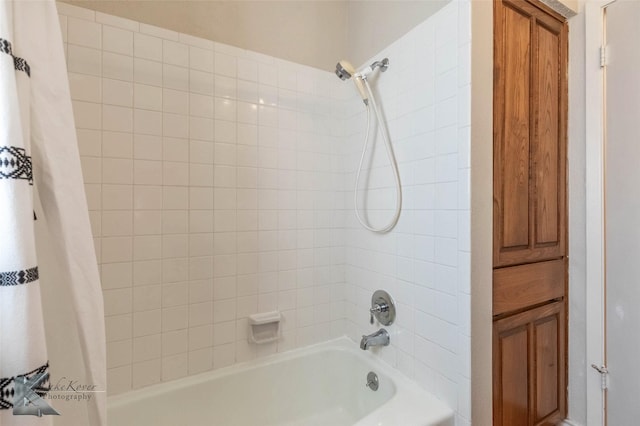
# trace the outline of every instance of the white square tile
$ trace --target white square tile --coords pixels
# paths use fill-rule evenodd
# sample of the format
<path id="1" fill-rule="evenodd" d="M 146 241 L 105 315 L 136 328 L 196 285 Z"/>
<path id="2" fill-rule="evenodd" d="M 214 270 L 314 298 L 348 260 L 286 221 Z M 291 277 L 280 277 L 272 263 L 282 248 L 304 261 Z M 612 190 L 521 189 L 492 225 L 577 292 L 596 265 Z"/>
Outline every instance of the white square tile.
<path id="1" fill-rule="evenodd" d="M 103 48 L 105 51 L 132 56 L 133 54 L 133 32 L 128 30 L 118 28 L 106 25 L 103 25 L 103 32 L 102 36 L 103 40 Z"/>
<path id="2" fill-rule="evenodd" d="M 180 91 L 168 89 L 164 89 L 162 93 L 163 111 L 166 112 L 185 115 L 189 115 L 189 93 L 185 91 Z"/>
<path id="3" fill-rule="evenodd" d="M 153 359 L 153 360 L 136 363 L 132 366 L 132 379 L 133 388 L 136 389 L 154 384 L 160 382 L 160 359 Z"/>
<path id="4" fill-rule="evenodd" d="M 133 259 L 136 261 L 143 260 L 160 259 L 162 252 L 161 237 L 156 235 L 157 236 L 135 236 L 133 239 Z"/>
<path id="5" fill-rule="evenodd" d="M 237 99 L 240 100 L 252 103 L 258 103 L 258 84 L 252 81 L 237 80 Z"/>
<path id="6" fill-rule="evenodd" d="M 206 302 L 196 303 L 189 305 L 189 326 L 199 326 L 207 324 L 212 324 L 213 318 L 213 302 L 211 301 Z M 212 329 L 210 326 L 209 330 L 211 333 Z"/>
<path id="7" fill-rule="evenodd" d="M 163 40 L 163 62 L 167 64 L 177 65 L 183 67 L 187 67 L 189 60 L 189 46 L 185 45 L 185 44 L 167 40 Z"/>
<path id="8" fill-rule="evenodd" d="M 214 177 L 213 169 L 213 165 L 203 164 L 191 164 L 189 169 L 190 177 L 190 186 L 212 187 L 213 183 Z"/>
<path id="9" fill-rule="evenodd" d="M 216 145 L 216 152 L 218 148 L 223 149 L 222 145 L 228 145 L 235 144 L 236 140 L 236 123 L 227 121 L 220 120 L 216 120 L 214 124 L 214 141 L 221 143 Z M 226 154 L 223 161 L 231 161 L 230 157 L 229 158 Z M 216 160 L 218 157 L 216 154 Z"/>
<path id="10" fill-rule="evenodd" d="M 109 395 L 117 394 L 131 390 L 132 386 L 132 378 L 131 365 L 126 365 L 126 366 L 114 368 L 107 369 L 107 391 Z"/>
<path id="11" fill-rule="evenodd" d="M 125 314 L 123 315 L 110 316 L 105 318 L 106 338 L 107 342 L 111 342 L 120 340 L 131 339 L 132 335 L 132 314 Z"/>
<path id="12" fill-rule="evenodd" d="M 160 112 L 138 109 L 134 109 L 134 132 L 136 133 L 161 136 L 163 126 L 162 113 Z"/>
<path id="13" fill-rule="evenodd" d="M 189 232 L 189 216 L 187 210 L 166 210 L 162 212 L 162 234 L 184 234 Z"/>
<path id="14" fill-rule="evenodd" d="M 188 359 L 186 353 L 166 357 L 162 358 L 162 381 L 168 381 L 173 380 L 184 377 L 188 374 Z"/>
<path id="15" fill-rule="evenodd" d="M 169 258 L 184 258 L 189 256 L 188 235 L 183 235 L 176 234 L 172 235 L 162 235 L 162 257 L 166 259 Z"/>
<path id="16" fill-rule="evenodd" d="M 133 262 L 133 274 L 134 286 L 143 287 L 152 290 L 151 287 L 159 285 L 162 280 L 162 266 L 160 260 L 151 260 L 147 261 L 139 261 Z M 141 310 L 156 309 L 155 305 L 145 309 L 135 309 L 139 311 Z M 135 302 L 135 291 L 134 293 L 134 304 Z"/>
<path id="17" fill-rule="evenodd" d="M 188 348 L 188 336 L 186 327 L 182 327 L 184 328 L 168 332 L 163 330 L 162 337 L 162 352 L 163 356 L 173 355 L 187 352 Z M 163 312 L 163 321 L 173 319 L 171 318 L 172 314 L 166 314 L 166 318 L 164 315 L 164 309 Z"/>
<path id="18" fill-rule="evenodd" d="M 83 176 L 83 180 L 85 184 L 98 184 L 102 183 L 102 169 L 101 162 L 100 158 L 96 157 L 81 157 L 81 164 Z"/>
<path id="19" fill-rule="evenodd" d="M 102 150 L 102 139 L 100 130 L 82 129 L 77 129 L 76 133 L 77 135 L 79 151 L 81 156 L 87 156 L 100 157 Z"/>
<path id="20" fill-rule="evenodd" d="M 158 210 L 163 208 L 163 189 L 165 189 L 157 184 L 155 186 L 149 185 L 136 185 L 133 198 L 135 210 Z"/>
<path id="21" fill-rule="evenodd" d="M 236 57 L 216 52 L 215 55 L 215 73 L 217 74 L 235 78 L 237 74 L 237 66 Z M 247 78 L 247 71 L 251 72 L 247 69 L 246 63 L 244 63 L 243 76 Z M 237 78 L 242 78 L 239 74 Z"/>
<path id="22" fill-rule="evenodd" d="M 214 60 L 213 51 L 199 48 L 200 47 L 190 46 L 189 49 L 189 65 L 191 69 L 193 69 L 207 72 L 208 73 L 213 73 L 214 69 Z"/>
<path id="23" fill-rule="evenodd" d="M 102 73 L 103 77 L 113 79 L 127 81 L 133 81 L 134 71 L 134 65 L 133 58 L 130 56 L 107 52 L 103 52 L 102 57 Z M 69 69 L 72 70 L 71 63 L 69 61 Z"/>
<path id="24" fill-rule="evenodd" d="M 126 288 L 132 286 L 132 262 L 122 262 L 120 263 L 106 263 L 101 266 L 101 280 L 102 288 L 105 289 Z M 115 213 L 113 212 L 104 212 L 103 215 L 107 213 Z"/>
<path id="25" fill-rule="evenodd" d="M 138 83 L 156 86 L 163 86 L 163 68 L 162 63 L 140 58 L 134 58 L 134 81 Z"/>
<path id="26" fill-rule="evenodd" d="M 74 100 L 84 101 L 100 103 L 102 100 L 101 80 L 99 77 L 82 74 L 73 73 L 69 72 L 69 82 L 71 94 L 71 98 Z"/>
<path id="27" fill-rule="evenodd" d="M 162 212 L 159 210 L 138 210 L 133 213 L 134 235 L 158 235 L 162 233 Z"/>
<path id="28" fill-rule="evenodd" d="M 241 80 L 246 80 L 256 82 L 258 81 L 258 63 L 251 59 L 239 57 L 237 59 L 237 78 Z"/>
<path id="29" fill-rule="evenodd" d="M 205 141 L 192 140 L 189 144 L 189 161 L 194 163 L 214 164 L 214 143 Z"/>
<path id="30" fill-rule="evenodd" d="M 133 331 L 134 341 L 138 341 L 137 337 L 148 336 L 154 336 L 144 343 L 150 343 L 153 347 L 150 351 L 154 357 L 160 356 L 161 340 L 160 341 L 161 323 L 161 310 L 159 309 L 133 313 Z"/>
<path id="31" fill-rule="evenodd" d="M 258 127 L 254 124 L 245 124 L 238 122 L 237 129 L 237 143 L 242 145 L 246 145 L 255 146 L 258 144 Z M 257 114 L 257 106 L 255 108 L 256 114 Z M 255 120 L 257 121 L 257 115 L 256 115 Z M 253 120 L 254 116 L 249 119 Z M 239 115 L 239 120 L 240 122 L 240 113 Z"/>
<path id="32" fill-rule="evenodd" d="M 256 104 L 249 103 L 243 102 L 237 102 L 237 119 L 239 123 L 257 124 L 257 111 L 258 109 Z"/>
<path id="33" fill-rule="evenodd" d="M 188 324 L 188 309 L 186 305 L 182 305 L 184 306 L 180 306 L 165 308 L 162 309 L 162 322 L 163 334 L 167 331 L 174 331 L 184 329 L 186 329 Z"/>
<path id="34" fill-rule="evenodd" d="M 165 284 L 168 283 L 182 282 L 188 277 L 189 269 L 189 260 L 185 258 L 176 258 L 172 259 L 162 259 L 162 279 Z"/>
<path id="35" fill-rule="evenodd" d="M 132 301 L 130 288 L 125 288 L 121 289 L 103 290 L 105 314 L 106 316 L 115 315 L 119 315 L 131 313 L 131 305 Z"/>
<path id="36" fill-rule="evenodd" d="M 188 355 L 189 363 L 189 374 L 195 374 L 207 371 L 211 369 L 213 365 L 213 354 L 211 348 L 204 348 L 194 351 L 190 351 Z"/>
<path id="37" fill-rule="evenodd" d="M 179 66 L 164 64 L 163 67 L 163 85 L 165 88 L 169 88 L 177 90 L 185 91 L 189 90 L 189 69 Z"/>
<path id="38" fill-rule="evenodd" d="M 212 96 L 202 95 L 194 93 L 189 94 L 189 103 L 190 107 L 189 112 L 191 116 L 195 116 L 209 118 L 213 118 L 214 115 L 213 98 Z"/>
<path id="39" fill-rule="evenodd" d="M 131 159 L 102 158 L 103 183 L 114 184 L 129 184 L 133 183 L 133 164 Z"/>
<path id="40" fill-rule="evenodd" d="M 214 134 L 214 129 L 213 120 L 205 118 L 191 117 L 189 121 L 189 134 L 190 138 L 205 141 L 209 141 L 213 142 Z"/>
<path id="41" fill-rule="evenodd" d="M 163 57 L 163 52 L 162 39 L 144 34 L 138 33 L 134 33 L 134 55 L 137 57 L 157 61 L 162 61 Z"/>
<path id="42" fill-rule="evenodd" d="M 162 88 L 135 83 L 134 88 L 134 108 L 159 111 L 163 111 L 163 93 Z"/>
<path id="43" fill-rule="evenodd" d="M 215 117 L 217 120 L 236 121 L 236 103 L 234 100 L 216 97 L 214 111 L 215 109 Z"/>
<path id="44" fill-rule="evenodd" d="M 154 160 L 162 160 L 163 156 L 163 151 L 162 138 L 159 136 L 139 134 L 135 134 L 134 138 L 133 155 L 135 159 Z"/>
<path id="45" fill-rule="evenodd" d="M 102 198 L 101 202 L 103 210 L 129 210 L 133 209 L 133 185 L 116 185 L 104 184 L 102 187 Z"/>
<path id="46" fill-rule="evenodd" d="M 72 101 L 74 117 L 76 126 L 76 128 L 87 129 L 102 129 L 102 104 L 78 101 Z"/>
<path id="47" fill-rule="evenodd" d="M 213 232 L 214 228 L 214 218 L 212 210 L 189 210 L 189 232 Z"/>
<path id="48" fill-rule="evenodd" d="M 215 96 L 220 97 L 232 99 L 236 99 L 236 79 L 229 77 L 219 75 L 215 75 L 214 83 L 215 82 L 214 88 Z"/>
<path id="49" fill-rule="evenodd" d="M 102 235 L 106 237 L 115 236 L 131 236 L 133 233 L 132 211 L 104 211 L 102 214 Z"/>
<path id="50" fill-rule="evenodd" d="M 153 284 L 155 285 L 136 286 L 133 290 L 133 312 L 140 312 L 154 310 L 159 310 L 161 307 L 161 284 Z M 158 325 L 160 325 L 160 321 L 158 321 Z"/>
<path id="51" fill-rule="evenodd" d="M 191 69 L 189 72 L 189 88 L 192 93 L 198 93 L 211 96 L 214 94 L 214 85 L 213 74 L 197 70 Z"/>
<path id="52" fill-rule="evenodd" d="M 173 186 L 163 186 L 162 191 L 162 196 L 161 200 L 162 204 L 162 208 L 165 210 L 188 210 L 188 196 L 189 196 L 187 187 Z"/>
<path id="53" fill-rule="evenodd" d="M 188 164 L 184 163 L 174 162 L 169 162 L 165 161 L 163 164 L 163 182 L 165 185 L 176 186 L 188 186 L 189 182 L 189 171 Z"/>
<path id="54" fill-rule="evenodd" d="M 259 73 L 258 71 L 259 78 L 258 80 L 260 84 L 270 85 L 271 86 L 277 86 L 278 82 L 277 75 L 277 69 L 275 65 L 267 64 L 262 64 L 262 62 L 259 66 Z"/>
<path id="55" fill-rule="evenodd" d="M 69 17 L 67 21 L 67 39 L 68 43 L 97 49 L 102 49 L 102 27 L 99 23 L 91 22 L 86 20 Z"/>
<path id="56" fill-rule="evenodd" d="M 129 107 L 133 107 L 133 96 L 134 92 L 132 83 L 120 80 L 115 80 L 106 78 L 102 78 L 102 95 L 103 103 L 105 104 Z"/>
<path id="57" fill-rule="evenodd" d="M 190 320 L 190 327 L 188 331 L 189 336 L 189 340 L 188 345 L 190 351 L 192 351 L 204 348 L 211 347 L 213 343 L 213 328 L 211 324 L 207 324 L 195 326 L 192 326 L 191 317 Z M 190 307 L 190 318 L 192 314 L 191 307 Z"/>
<path id="58" fill-rule="evenodd" d="M 163 160 L 168 161 L 177 161 L 185 163 L 189 161 L 189 157 L 191 153 L 189 140 L 185 139 L 177 138 L 162 138 L 162 156 Z"/>
<path id="59" fill-rule="evenodd" d="M 124 340 L 120 341 L 110 342 L 107 346 L 107 368 L 121 367 L 126 365 L 130 365 L 132 360 L 132 340 Z"/>
<path id="60" fill-rule="evenodd" d="M 189 138 L 189 121 L 187 116 L 183 115 L 165 113 L 163 116 L 163 134 L 165 137 L 182 138 Z"/>
<path id="61" fill-rule="evenodd" d="M 102 119 L 102 128 L 107 131 L 126 132 L 133 132 L 133 110 L 130 108 L 111 105 L 104 105 L 102 109 L 103 116 Z"/>

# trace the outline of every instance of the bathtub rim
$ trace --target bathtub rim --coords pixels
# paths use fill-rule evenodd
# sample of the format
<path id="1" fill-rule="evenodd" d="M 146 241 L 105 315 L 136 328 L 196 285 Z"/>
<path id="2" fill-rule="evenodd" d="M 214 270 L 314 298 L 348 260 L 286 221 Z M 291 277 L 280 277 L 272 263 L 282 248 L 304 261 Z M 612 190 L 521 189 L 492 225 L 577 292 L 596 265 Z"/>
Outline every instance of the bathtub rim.
<path id="1" fill-rule="evenodd" d="M 386 402 L 357 421 L 354 426 L 391 425 L 398 421 L 399 415 L 406 424 L 419 424 L 421 414 L 431 416 L 439 424 L 447 424 L 448 419 L 453 419 L 454 411 L 443 401 L 391 366 L 371 351 L 363 351 L 358 348 L 356 343 L 345 335 L 331 340 L 238 363 L 225 367 L 152 385 L 107 397 L 107 415 L 111 409 L 117 409 L 150 398 L 242 372 L 325 351 L 347 352 L 369 365 L 376 373 L 392 382 L 395 389 L 390 397 Z M 363 387 L 366 380 L 363 376 Z M 380 419 L 388 419 L 382 423 Z"/>

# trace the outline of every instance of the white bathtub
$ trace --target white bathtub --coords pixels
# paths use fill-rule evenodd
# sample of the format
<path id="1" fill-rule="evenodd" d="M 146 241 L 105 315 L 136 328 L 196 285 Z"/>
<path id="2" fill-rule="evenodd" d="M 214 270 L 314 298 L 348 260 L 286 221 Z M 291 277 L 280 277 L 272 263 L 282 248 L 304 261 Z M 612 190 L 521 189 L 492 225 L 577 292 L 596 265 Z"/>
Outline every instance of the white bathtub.
<path id="1" fill-rule="evenodd" d="M 369 353 L 359 350 L 356 344 L 345 337 L 333 341 L 206 373 L 110 397 L 108 403 L 108 426 L 176 426 L 180 425 L 201 426 L 438 426 L 454 426 L 453 411 L 440 401 L 382 363 Z M 379 390 L 373 391 L 366 386 L 368 371 L 373 371 L 379 376 Z"/>

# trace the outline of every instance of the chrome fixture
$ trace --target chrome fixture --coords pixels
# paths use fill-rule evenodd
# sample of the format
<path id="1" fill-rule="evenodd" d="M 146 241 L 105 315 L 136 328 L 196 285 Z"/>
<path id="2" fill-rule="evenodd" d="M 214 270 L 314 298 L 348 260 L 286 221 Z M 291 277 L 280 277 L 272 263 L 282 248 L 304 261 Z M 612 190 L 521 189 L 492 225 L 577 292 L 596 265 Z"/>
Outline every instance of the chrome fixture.
<path id="1" fill-rule="evenodd" d="M 372 371 L 368 373 L 366 386 L 370 388 L 373 391 L 377 391 L 379 387 L 379 380 L 377 374 Z"/>
<path id="2" fill-rule="evenodd" d="M 390 338 L 388 333 L 383 327 L 381 329 L 369 335 L 363 335 L 360 343 L 360 347 L 362 350 L 366 350 L 374 346 L 388 346 L 390 342 Z"/>
<path id="3" fill-rule="evenodd" d="M 396 312 L 395 304 L 391 296 L 385 290 L 376 290 L 372 296 L 370 314 L 371 314 L 370 323 L 374 324 L 374 316 L 383 325 L 388 326 L 394 323 Z"/>

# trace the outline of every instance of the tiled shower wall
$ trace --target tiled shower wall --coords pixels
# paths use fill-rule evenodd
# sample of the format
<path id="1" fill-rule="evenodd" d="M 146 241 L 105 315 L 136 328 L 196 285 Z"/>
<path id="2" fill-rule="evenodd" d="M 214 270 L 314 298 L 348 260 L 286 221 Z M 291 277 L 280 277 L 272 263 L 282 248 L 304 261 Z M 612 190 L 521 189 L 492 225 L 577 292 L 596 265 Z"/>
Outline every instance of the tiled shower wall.
<path id="1" fill-rule="evenodd" d="M 329 73 L 139 23 L 58 3 L 83 169 L 104 294 L 107 332 L 108 390 L 112 394 L 216 368 L 344 334 L 344 240 L 335 227 L 342 227 L 341 169 L 335 154 L 341 142 L 342 122 L 336 114 L 340 97 L 331 93 L 342 89 Z M 283 313 L 283 338 L 277 343 L 258 346 L 247 343 L 247 315 L 277 309 Z"/>
<path id="2" fill-rule="evenodd" d="M 378 351 L 381 357 L 456 409 L 458 425 L 470 424 L 470 164 L 470 2 L 454 1 L 370 60 L 389 58 L 391 67 L 372 82 L 388 121 L 401 176 L 403 191 L 403 208 L 398 225 L 390 234 L 378 235 L 364 230 L 356 221 L 353 211 L 353 186 L 366 126 L 363 104 L 355 94 L 347 99 L 346 143 L 342 145 L 345 175 L 346 266 L 348 335 L 357 342 L 361 335 L 378 329 L 380 325 L 369 325 L 369 310 L 372 292 L 379 288 L 387 290 L 397 301 L 397 322 L 387 328 L 391 336 L 391 346 Z M 374 226 L 385 225 L 393 215 L 395 189 L 383 143 L 379 135 L 366 159 L 361 186 L 367 185 L 368 191 L 359 191 L 359 203 Z"/>
<path id="3" fill-rule="evenodd" d="M 340 82 L 333 74 L 59 3 L 88 198 L 102 275 L 107 315 L 109 392 L 120 392 L 347 334 L 354 340 L 378 327 L 367 324 L 371 293 L 380 287 L 389 291 L 398 303 L 397 323 L 389 327 L 392 345 L 375 353 L 448 403 L 457 413 L 457 425 L 470 424 L 470 206 L 469 202 L 470 100 L 470 22 L 468 1 L 454 1 L 371 60 L 390 57 L 390 70 L 370 79 L 389 125 L 403 184 L 403 208 L 399 223 L 392 232 L 381 236 L 363 230 L 354 218 L 352 193 L 366 125 L 364 109 L 350 82 Z M 393 213 L 395 189 L 380 136 L 367 156 L 359 202 L 374 226 L 383 224 Z M 278 309 L 284 313 L 284 336 L 278 344 L 257 347 L 246 343 L 247 314 Z"/>

